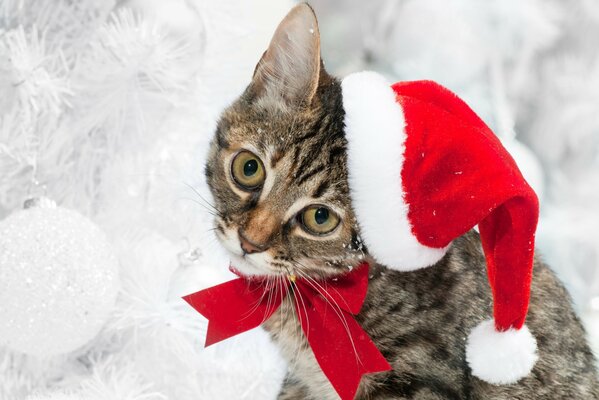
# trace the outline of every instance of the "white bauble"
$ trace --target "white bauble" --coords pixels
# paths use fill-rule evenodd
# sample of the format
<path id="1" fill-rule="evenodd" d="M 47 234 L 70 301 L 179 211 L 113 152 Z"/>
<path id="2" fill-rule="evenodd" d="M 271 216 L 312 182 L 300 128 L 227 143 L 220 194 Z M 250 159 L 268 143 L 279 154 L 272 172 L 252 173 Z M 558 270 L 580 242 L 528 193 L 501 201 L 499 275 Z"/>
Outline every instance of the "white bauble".
<path id="1" fill-rule="evenodd" d="M 42 357 L 67 353 L 89 342 L 99 331 L 113 308 L 119 286 L 117 260 L 103 232 L 91 221 L 77 212 L 44 201 L 39 204 L 13 213 L 0 223 L 0 343 L 15 351 Z"/>

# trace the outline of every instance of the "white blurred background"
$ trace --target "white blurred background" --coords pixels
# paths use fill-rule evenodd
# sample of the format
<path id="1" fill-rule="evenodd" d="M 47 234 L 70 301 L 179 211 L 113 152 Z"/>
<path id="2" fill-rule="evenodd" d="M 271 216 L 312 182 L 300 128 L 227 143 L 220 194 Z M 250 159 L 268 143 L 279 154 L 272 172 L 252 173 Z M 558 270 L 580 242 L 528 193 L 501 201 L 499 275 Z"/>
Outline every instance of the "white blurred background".
<path id="1" fill-rule="evenodd" d="M 203 157 L 219 111 L 243 90 L 276 25 L 295 2 L 288 0 L 125 0 L 0 0 L 0 335 L 0 398 L 9 400 L 116 399 L 274 399 L 286 368 L 264 333 L 257 329 L 205 350 L 202 346 L 206 323 L 181 300 L 180 296 L 228 279 L 227 261 L 210 233 L 210 215 L 204 206 Z M 368 68 L 384 73 L 391 80 L 433 79 L 455 91 L 473 107 L 502 139 L 541 198 L 542 214 L 537 243 L 542 256 L 553 266 L 569 290 L 595 347 L 599 350 L 599 46 L 599 2 L 592 0 L 372 0 L 318 0 L 311 2 L 319 18 L 326 69 L 337 76 Z M 45 195 L 63 208 L 77 211 L 104 234 L 113 250 L 105 255 L 80 254 L 85 228 L 64 219 L 49 224 L 49 214 L 40 213 L 39 222 L 21 208 L 25 199 Z M 49 239 L 62 224 L 69 227 L 71 247 L 58 248 Z M 12 239 L 32 236 L 25 245 Z M 83 268 L 82 259 L 90 260 L 89 269 Z"/>

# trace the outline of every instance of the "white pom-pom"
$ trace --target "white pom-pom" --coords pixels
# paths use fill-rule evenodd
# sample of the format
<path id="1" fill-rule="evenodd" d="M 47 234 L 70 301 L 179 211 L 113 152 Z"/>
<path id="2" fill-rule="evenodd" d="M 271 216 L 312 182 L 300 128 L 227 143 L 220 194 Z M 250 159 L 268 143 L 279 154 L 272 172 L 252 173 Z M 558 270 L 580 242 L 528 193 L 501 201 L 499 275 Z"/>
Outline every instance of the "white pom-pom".
<path id="1" fill-rule="evenodd" d="M 512 329 L 502 332 L 495 330 L 494 320 L 488 320 L 479 324 L 469 335 L 466 350 L 466 359 L 472 371 L 473 375 L 489 383 L 498 385 L 515 383 L 529 374 L 538 358 L 536 340 L 525 325 L 520 330 Z"/>

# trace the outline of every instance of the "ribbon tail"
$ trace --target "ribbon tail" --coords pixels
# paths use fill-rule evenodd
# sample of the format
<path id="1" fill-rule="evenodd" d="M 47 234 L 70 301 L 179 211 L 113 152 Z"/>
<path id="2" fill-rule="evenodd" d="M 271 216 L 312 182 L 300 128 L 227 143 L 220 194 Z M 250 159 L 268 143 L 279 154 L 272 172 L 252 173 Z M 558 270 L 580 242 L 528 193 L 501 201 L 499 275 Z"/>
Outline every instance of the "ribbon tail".
<path id="1" fill-rule="evenodd" d="M 257 327 L 269 318 L 279 307 L 287 291 L 272 287 L 268 288 L 249 282 L 244 279 L 240 278 L 199 291 L 183 297 L 194 309 L 208 319 L 208 324 L 205 347 Z"/>
<path id="2" fill-rule="evenodd" d="M 367 334 L 357 322 L 352 314 L 333 305 L 321 297 L 314 296 L 308 307 L 300 307 L 296 301 L 295 306 L 302 328 L 319 365 L 342 400 L 353 400 L 358 390 L 362 376 L 366 374 L 387 371 L 393 369 Z"/>

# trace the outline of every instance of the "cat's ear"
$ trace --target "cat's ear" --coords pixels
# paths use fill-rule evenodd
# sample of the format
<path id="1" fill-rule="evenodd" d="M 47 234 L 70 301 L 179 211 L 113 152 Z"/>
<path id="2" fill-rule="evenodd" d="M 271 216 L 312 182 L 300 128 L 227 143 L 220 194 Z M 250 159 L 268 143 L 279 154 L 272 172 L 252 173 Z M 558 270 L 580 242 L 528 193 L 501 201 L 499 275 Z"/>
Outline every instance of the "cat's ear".
<path id="1" fill-rule="evenodd" d="M 286 16 L 278 26 L 268 47 L 255 69 L 251 86 L 254 94 L 258 98 L 271 98 L 275 101 L 283 101 L 289 105 L 298 105 L 310 103 L 317 89 L 321 70 L 320 49 L 320 38 L 316 16 L 311 7 L 304 3 L 293 8 Z"/>

